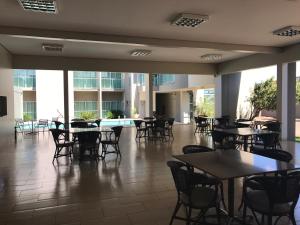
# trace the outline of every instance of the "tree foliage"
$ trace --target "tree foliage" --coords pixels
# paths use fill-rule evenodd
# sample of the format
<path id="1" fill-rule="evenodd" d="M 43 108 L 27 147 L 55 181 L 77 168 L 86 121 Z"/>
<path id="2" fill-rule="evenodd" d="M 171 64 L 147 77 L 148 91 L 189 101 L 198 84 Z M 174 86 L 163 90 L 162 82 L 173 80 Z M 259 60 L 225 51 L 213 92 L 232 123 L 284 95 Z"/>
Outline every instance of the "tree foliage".
<path id="1" fill-rule="evenodd" d="M 251 118 L 253 118 L 257 116 L 261 110 L 276 110 L 277 98 L 277 86 L 276 81 L 272 78 L 270 78 L 260 83 L 256 83 L 249 99 L 252 109 Z"/>

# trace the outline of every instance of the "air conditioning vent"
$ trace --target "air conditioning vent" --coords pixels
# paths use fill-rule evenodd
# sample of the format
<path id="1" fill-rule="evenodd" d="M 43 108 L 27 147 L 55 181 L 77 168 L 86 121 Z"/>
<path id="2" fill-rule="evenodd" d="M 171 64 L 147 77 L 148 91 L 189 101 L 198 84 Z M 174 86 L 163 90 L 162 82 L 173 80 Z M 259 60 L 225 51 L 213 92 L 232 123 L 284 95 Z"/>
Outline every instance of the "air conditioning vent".
<path id="1" fill-rule="evenodd" d="M 62 52 L 63 48 L 63 45 L 57 44 L 42 44 L 42 48 L 44 51 L 55 52 Z"/>
<path id="2" fill-rule="evenodd" d="M 206 55 L 202 55 L 201 58 L 200 56 L 201 60 L 206 61 L 215 61 L 220 60 L 222 59 L 222 55 L 220 54 L 204 54 Z"/>
<path id="3" fill-rule="evenodd" d="M 275 35 L 282 36 L 286 36 L 291 37 L 297 35 L 299 35 L 300 33 L 300 26 L 289 26 L 273 31 L 274 36 Z"/>
<path id="4" fill-rule="evenodd" d="M 19 4 L 21 5 L 24 10 L 47 13 L 53 13 L 51 14 L 57 13 L 57 6 L 55 0 L 18 0 Z"/>
<path id="5" fill-rule="evenodd" d="M 179 14 L 171 23 L 173 25 L 185 27 L 196 27 L 200 24 L 204 22 L 208 21 L 209 17 L 210 16 L 204 15 L 200 15 L 185 13 L 181 13 L 183 14 Z"/>
<path id="6" fill-rule="evenodd" d="M 139 49 L 137 49 L 132 51 L 131 50 L 130 55 L 136 57 L 141 56 L 139 57 L 147 56 L 151 54 L 151 50 Z"/>

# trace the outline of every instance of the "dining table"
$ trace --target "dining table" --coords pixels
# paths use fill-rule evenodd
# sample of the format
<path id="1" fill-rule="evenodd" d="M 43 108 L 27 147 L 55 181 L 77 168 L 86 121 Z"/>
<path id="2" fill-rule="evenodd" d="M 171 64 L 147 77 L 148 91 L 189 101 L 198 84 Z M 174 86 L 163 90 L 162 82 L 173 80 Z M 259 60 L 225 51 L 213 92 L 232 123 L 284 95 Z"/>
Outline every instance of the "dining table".
<path id="1" fill-rule="evenodd" d="M 248 152 L 235 150 L 219 150 L 215 151 L 207 152 L 181 155 L 173 155 L 174 158 L 215 177 L 220 180 L 228 180 L 228 210 L 227 215 L 229 219 L 228 224 L 235 220 L 240 221 L 235 215 L 235 208 L 234 204 L 235 194 L 235 182 L 236 178 L 247 177 L 247 176 L 279 172 L 292 170 L 299 169 L 300 165 L 295 163 L 288 163 L 276 160 Z"/>
<path id="2" fill-rule="evenodd" d="M 246 151 L 248 150 L 248 141 L 249 137 L 255 136 L 260 134 L 264 134 L 275 133 L 277 132 L 266 130 L 256 129 L 248 127 L 246 128 L 215 128 L 215 130 L 221 132 L 225 134 L 242 137 L 243 141 L 243 150 Z"/>

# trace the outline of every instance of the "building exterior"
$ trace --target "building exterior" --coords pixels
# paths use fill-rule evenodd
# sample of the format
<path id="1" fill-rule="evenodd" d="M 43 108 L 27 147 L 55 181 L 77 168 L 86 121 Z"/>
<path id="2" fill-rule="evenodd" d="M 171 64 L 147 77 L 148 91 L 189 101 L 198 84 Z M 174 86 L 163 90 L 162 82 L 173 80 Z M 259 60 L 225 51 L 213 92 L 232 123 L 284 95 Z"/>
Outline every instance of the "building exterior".
<path id="1" fill-rule="evenodd" d="M 106 72 L 84 71 L 68 71 L 69 89 L 69 118 L 79 118 L 88 113 L 97 118 L 107 118 L 110 111 L 114 110 L 121 111 L 124 116 L 133 118 L 146 116 L 146 87 L 147 83 L 145 78 L 148 74 L 136 73 Z M 15 118 L 34 119 L 50 119 L 64 116 L 64 107 L 63 76 L 62 71 L 34 70 L 14 70 Z M 213 88 L 214 80 L 212 76 L 161 74 L 156 74 L 152 76 L 153 94 L 153 110 L 162 115 L 169 117 L 174 117 L 176 121 L 181 122 L 188 123 L 193 115 L 195 108 L 204 89 Z M 59 84 L 55 88 L 51 84 Z"/>

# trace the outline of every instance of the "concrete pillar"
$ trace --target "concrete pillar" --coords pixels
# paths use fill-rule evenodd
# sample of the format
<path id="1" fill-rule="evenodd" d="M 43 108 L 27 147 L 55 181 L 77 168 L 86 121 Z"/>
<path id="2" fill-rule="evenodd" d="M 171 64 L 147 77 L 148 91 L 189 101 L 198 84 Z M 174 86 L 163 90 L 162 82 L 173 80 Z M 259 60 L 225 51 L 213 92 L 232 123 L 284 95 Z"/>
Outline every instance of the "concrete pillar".
<path id="1" fill-rule="evenodd" d="M 69 118 L 69 89 L 68 74 L 68 70 L 63 70 L 63 77 L 64 93 L 64 116 L 65 128 L 69 128 L 69 121 L 70 123 Z"/>
<path id="2" fill-rule="evenodd" d="M 282 140 L 288 140 L 295 141 L 295 121 L 296 99 L 296 64 L 294 61 L 293 63 L 279 64 L 277 71 L 278 72 L 277 76 L 278 82 L 277 80 L 278 88 L 277 86 L 278 92 L 278 96 L 281 96 L 281 99 L 278 99 L 277 106 L 281 107 L 278 109 L 279 114 L 279 118 L 281 122 L 282 126 Z"/>
<path id="3" fill-rule="evenodd" d="M 146 116 L 152 116 L 153 114 L 153 86 L 152 77 L 152 73 L 147 73 L 149 74 L 145 74 L 145 78 L 146 100 Z"/>
<path id="4" fill-rule="evenodd" d="M 222 75 L 217 75 L 215 78 L 215 117 L 221 117 L 222 115 Z"/>
<path id="5" fill-rule="evenodd" d="M 97 109 L 99 113 L 99 117 L 101 118 L 103 117 L 102 112 L 102 79 L 101 72 L 97 72 L 98 84 L 98 109 Z"/>

